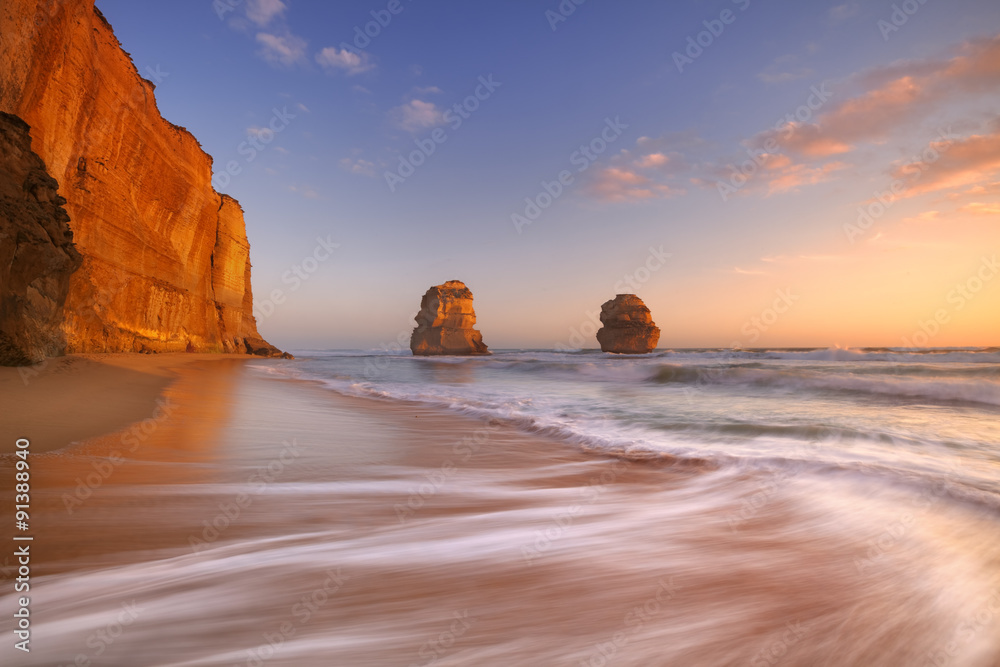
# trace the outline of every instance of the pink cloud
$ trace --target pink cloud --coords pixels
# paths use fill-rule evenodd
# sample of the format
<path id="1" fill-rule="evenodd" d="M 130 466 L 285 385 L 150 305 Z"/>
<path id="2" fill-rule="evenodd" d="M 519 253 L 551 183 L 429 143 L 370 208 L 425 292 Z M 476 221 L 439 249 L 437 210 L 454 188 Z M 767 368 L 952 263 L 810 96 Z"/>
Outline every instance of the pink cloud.
<path id="1" fill-rule="evenodd" d="M 653 183 L 648 178 L 626 168 L 608 167 L 601 170 L 586 189 L 590 194 L 600 199 L 619 202 L 670 196 L 676 192 L 667 186 Z"/>
<path id="2" fill-rule="evenodd" d="M 932 143 L 921 160 L 912 162 L 896 167 L 892 172 L 892 176 L 903 181 L 907 189 L 900 196 L 907 197 L 925 193 L 968 186 L 975 186 L 983 181 L 995 179 L 1000 171 L 1000 126 L 990 134 L 973 135 L 957 141 Z"/>

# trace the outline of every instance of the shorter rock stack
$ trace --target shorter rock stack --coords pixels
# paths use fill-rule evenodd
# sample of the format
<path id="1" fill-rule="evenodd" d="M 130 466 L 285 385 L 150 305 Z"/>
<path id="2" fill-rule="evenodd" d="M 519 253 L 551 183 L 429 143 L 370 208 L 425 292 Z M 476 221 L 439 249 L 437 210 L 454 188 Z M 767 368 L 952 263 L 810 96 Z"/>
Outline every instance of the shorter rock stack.
<path id="1" fill-rule="evenodd" d="M 453 280 L 429 289 L 422 298 L 420 310 L 415 319 L 418 325 L 411 334 L 410 347 L 412 354 L 421 356 L 440 355 L 480 355 L 491 354 L 483 342 L 481 333 L 473 328 L 476 322 L 476 317 L 473 306 L 473 294 L 462 281 Z"/>
<path id="2" fill-rule="evenodd" d="M 656 348 L 661 331 L 652 320 L 650 311 L 639 297 L 633 294 L 617 294 L 615 299 L 603 303 L 600 318 L 603 325 L 596 335 L 602 351 L 627 354 L 647 354 Z"/>

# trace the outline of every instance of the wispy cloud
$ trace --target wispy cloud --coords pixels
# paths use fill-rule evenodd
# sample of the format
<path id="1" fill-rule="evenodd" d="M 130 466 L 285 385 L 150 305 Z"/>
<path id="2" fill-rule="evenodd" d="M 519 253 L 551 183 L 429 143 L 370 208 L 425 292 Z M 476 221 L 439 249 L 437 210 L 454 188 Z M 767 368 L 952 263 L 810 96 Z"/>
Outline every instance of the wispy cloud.
<path id="1" fill-rule="evenodd" d="M 860 4 L 857 2 L 848 2 L 832 7 L 828 12 L 828 14 L 831 19 L 836 22 L 840 22 L 845 21 L 857 15 L 860 11 Z"/>
<path id="2" fill-rule="evenodd" d="M 758 135 L 753 143 L 760 146 L 771 137 L 784 149 L 809 158 L 824 157 L 850 152 L 861 142 L 877 143 L 887 139 L 893 132 L 911 128 L 914 122 L 925 119 L 943 103 L 953 101 L 957 96 L 995 91 L 1000 81 L 1000 37 L 984 40 L 976 40 L 962 44 L 955 56 L 935 60 L 909 61 L 867 71 L 854 79 L 867 89 L 819 114 L 814 122 L 794 124 Z"/>
<path id="3" fill-rule="evenodd" d="M 666 185 L 655 183 L 645 176 L 627 168 L 617 167 L 606 167 L 597 172 L 586 188 L 587 192 L 592 196 L 607 201 L 623 202 L 660 197 L 666 197 L 679 193 Z"/>
<path id="4" fill-rule="evenodd" d="M 432 102 L 425 101 L 418 99 L 413 99 L 405 104 L 391 110 L 390 116 L 396 126 L 409 132 L 417 132 L 444 124 L 443 111 Z"/>
<path id="5" fill-rule="evenodd" d="M 908 186 L 902 196 L 908 197 L 929 192 L 973 186 L 984 181 L 990 182 L 1000 176 L 1000 123 L 996 123 L 992 132 L 985 134 L 976 134 L 955 141 L 931 143 L 928 150 L 932 152 L 927 158 L 897 166 L 892 172 L 892 177 L 902 179 Z"/>
<path id="6" fill-rule="evenodd" d="M 281 35 L 262 32 L 256 35 L 256 41 L 261 47 L 258 54 L 267 61 L 285 66 L 290 66 L 304 61 L 308 42 L 302 38 L 288 33 Z"/>
<path id="7" fill-rule="evenodd" d="M 970 213 L 976 215 L 1000 215 L 1000 203 L 996 202 L 987 203 L 981 202 L 972 202 L 963 206 L 959 209 L 961 212 Z"/>
<path id="8" fill-rule="evenodd" d="M 346 157 L 340 160 L 340 166 L 346 170 L 352 173 L 373 177 L 376 175 L 374 163 L 360 158 Z"/>
<path id="9" fill-rule="evenodd" d="M 757 78 L 765 83 L 771 84 L 775 84 L 788 82 L 806 78 L 815 75 L 814 70 L 798 64 L 798 58 L 790 53 L 777 58 L 767 67 L 762 72 L 758 73 Z"/>
<path id="10" fill-rule="evenodd" d="M 342 71 L 351 76 L 370 70 L 374 68 L 367 53 L 361 52 L 357 53 L 331 46 L 323 49 L 315 55 L 316 62 L 328 72 Z"/>
<path id="11" fill-rule="evenodd" d="M 265 27 L 275 19 L 283 15 L 287 7 L 282 0 L 246 0 L 246 12 L 247 18 L 261 28 Z"/>

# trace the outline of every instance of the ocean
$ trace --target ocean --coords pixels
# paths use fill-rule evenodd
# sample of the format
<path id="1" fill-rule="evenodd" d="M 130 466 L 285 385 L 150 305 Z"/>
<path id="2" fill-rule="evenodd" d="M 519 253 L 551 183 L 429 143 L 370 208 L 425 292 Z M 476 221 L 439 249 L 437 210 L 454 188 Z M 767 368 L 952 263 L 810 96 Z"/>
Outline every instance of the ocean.
<path id="1" fill-rule="evenodd" d="M 641 459 L 657 458 L 754 471 L 853 472 L 883 476 L 886 481 L 949 485 L 952 491 L 992 503 L 1000 492 L 1000 348 L 928 349 L 840 349 L 670 350 L 635 356 L 607 354 L 595 350 L 566 353 L 543 350 L 502 350 L 489 357 L 415 357 L 408 354 L 353 351 L 301 352 L 300 362 L 288 369 L 296 377 L 315 379 L 339 393 L 419 402 L 478 417 L 498 419 L 529 432 L 553 436 L 585 451 Z"/>
<path id="2" fill-rule="evenodd" d="M 36 647 L 30 657 L 0 646 L 4 665 L 301 665 L 439 667 L 466 665 L 619 666 L 1000 666 L 1000 348 L 924 350 L 874 349 L 667 350 L 630 358 L 591 351 L 501 350 L 491 356 L 422 358 L 377 351 L 297 351 L 297 361 L 255 360 L 230 366 L 229 375 L 191 373 L 172 388 L 179 416 L 152 427 L 142 446 L 69 514 L 65 501 L 84 467 L 97 465 L 112 444 L 93 444 L 37 457 L 50 472 L 40 511 L 54 566 L 34 579 Z M 195 419 L 201 413 L 219 418 L 210 428 Z"/>

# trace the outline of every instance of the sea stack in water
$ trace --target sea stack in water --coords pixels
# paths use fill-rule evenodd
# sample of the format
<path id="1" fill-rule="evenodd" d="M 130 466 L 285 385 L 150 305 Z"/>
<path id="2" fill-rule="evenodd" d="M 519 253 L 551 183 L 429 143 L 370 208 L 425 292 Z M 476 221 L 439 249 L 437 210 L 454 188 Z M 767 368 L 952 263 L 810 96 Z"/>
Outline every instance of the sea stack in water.
<path id="1" fill-rule="evenodd" d="M 431 288 L 423 296 L 419 313 L 414 317 L 418 325 L 411 335 L 410 348 L 413 355 L 477 355 L 490 354 L 487 347 L 483 342 L 481 333 L 473 328 L 476 322 L 472 293 L 463 282 L 453 280 Z"/>
<path id="2" fill-rule="evenodd" d="M 650 352 L 656 348 L 661 331 L 652 320 L 650 311 L 639 297 L 633 294 L 621 294 L 603 304 L 600 319 L 604 326 L 597 332 L 597 338 L 603 352 L 631 354 L 642 354 Z"/>

